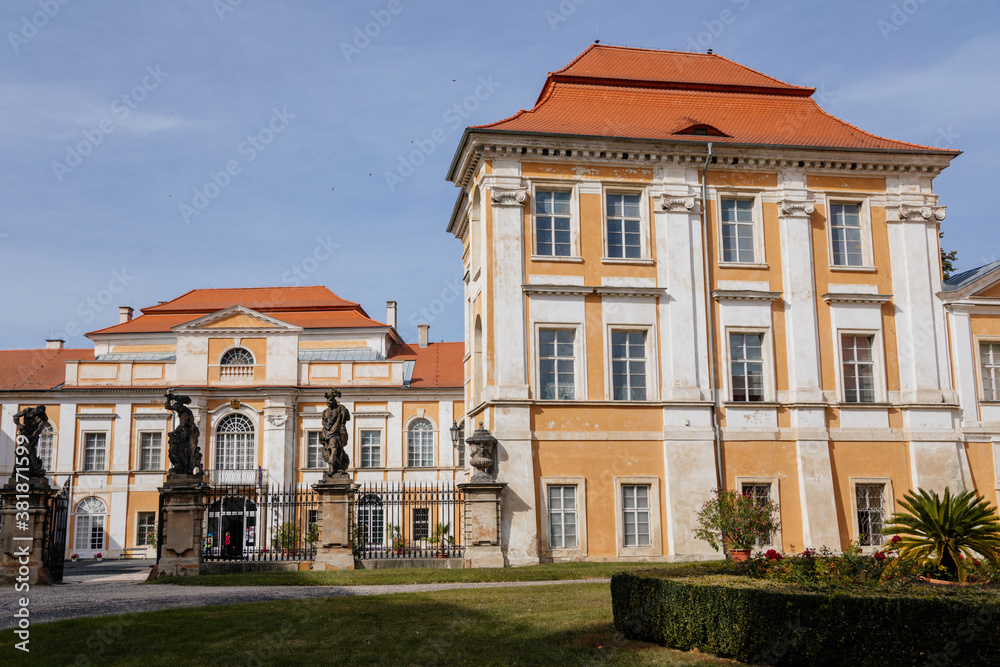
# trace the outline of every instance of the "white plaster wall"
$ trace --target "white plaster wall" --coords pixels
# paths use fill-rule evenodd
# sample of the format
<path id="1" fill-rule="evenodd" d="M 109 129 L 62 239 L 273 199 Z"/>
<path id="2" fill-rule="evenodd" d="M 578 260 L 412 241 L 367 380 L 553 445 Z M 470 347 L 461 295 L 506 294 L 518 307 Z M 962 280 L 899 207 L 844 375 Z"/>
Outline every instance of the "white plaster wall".
<path id="1" fill-rule="evenodd" d="M 13 417 L 17 410 L 17 403 L 0 403 L 0 476 L 5 480 L 13 471 L 15 459 L 16 437 L 16 427 Z"/>
<path id="2" fill-rule="evenodd" d="M 203 385 L 207 383 L 208 373 L 208 337 L 199 335 L 184 335 L 178 336 L 175 367 L 175 379 L 178 384 L 192 384 Z"/>
<path id="3" fill-rule="evenodd" d="M 403 466 L 405 445 L 402 430 L 402 401 L 389 401 L 387 405 L 389 416 L 386 422 L 385 445 L 386 466 L 390 468 L 399 468 Z M 401 479 L 400 472 L 390 473 L 392 479 Z"/>
<path id="4" fill-rule="evenodd" d="M 120 403 L 115 406 L 117 418 L 113 420 L 114 436 L 114 451 L 109 453 L 111 460 L 110 470 L 121 471 L 130 470 L 131 431 L 132 424 L 130 403 Z"/>
<path id="5" fill-rule="evenodd" d="M 796 442 L 797 467 L 801 506 L 804 547 L 817 549 L 825 546 L 837 551 L 841 548 L 839 530 L 839 524 L 836 508 L 829 445 L 827 441 L 803 441 Z"/>
<path id="6" fill-rule="evenodd" d="M 708 543 L 696 538 L 694 532 L 698 528 L 697 515 L 703 504 L 711 498 L 713 490 L 717 487 L 714 442 L 710 440 L 694 441 L 664 441 L 666 515 L 664 519 L 668 543 L 668 553 L 673 559 L 684 560 L 722 557 Z"/>
<path id="7" fill-rule="evenodd" d="M 525 407 L 496 406 L 494 410 L 497 424 L 490 429 L 498 440 L 498 481 L 507 483 L 502 500 L 501 535 L 507 564 L 514 566 L 537 564 L 539 559 L 535 505 L 536 492 L 531 443 L 529 408 Z"/>
<path id="8" fill-rule="evenodd" d="M 289 335 L 267 336 L 266 372 L 265 376 L 267 384 L 277 384 L 292 385 L 297 384 L 298 356 L 298 336 Z"/>
<path id="9" fill-rule="evenodd" d="M 947 486 L 953 494 L 973 488 L 970 469 L 963 444 L 959 442 L 909 442 L 912 482 L 914 487 L 942 493 Z"/>

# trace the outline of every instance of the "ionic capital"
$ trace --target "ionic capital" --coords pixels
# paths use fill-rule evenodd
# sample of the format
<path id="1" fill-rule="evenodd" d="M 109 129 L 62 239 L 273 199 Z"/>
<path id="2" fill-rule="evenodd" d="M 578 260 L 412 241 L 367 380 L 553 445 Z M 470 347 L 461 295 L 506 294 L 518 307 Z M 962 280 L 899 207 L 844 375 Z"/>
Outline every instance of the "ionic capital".
<path id="1" fill-rule="evenodd" d="M 695 196 L 688 196 L 680 197 L 663 194 L 659 200 L 663 209 L 670 212 L 686 212 L 695 213 L 700 212 L 700 198 Z"/>
<path id="2" fill-rule="evenodd" d="M 491 198 L 494 204 L 502 206 L 522 206 L 527 199 L 527 191 L 524 189 L 499 189 L 495 188 L 491 190 Z"/>
<path id="3" fill-rule="evenodd" d="M 807 217 L 814 213 L 815 209 L 814 203 L 810 201 L 785 199 L 779 202 L 779 214 L 786 217 Z"/>

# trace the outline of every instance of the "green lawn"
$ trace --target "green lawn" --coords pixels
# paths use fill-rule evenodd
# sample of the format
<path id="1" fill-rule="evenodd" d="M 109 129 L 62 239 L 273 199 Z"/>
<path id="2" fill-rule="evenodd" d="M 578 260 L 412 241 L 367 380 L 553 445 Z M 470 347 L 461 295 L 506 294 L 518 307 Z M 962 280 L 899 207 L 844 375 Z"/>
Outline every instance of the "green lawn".
<path id="1" fill-rule="evenodd" d="M 716 571 L 722 562 L 714 562 L 703 564 L 686 563 L 670 564 L 628 563 L 615 562 L 602 564 L 598 562 L 546 564 L 514 568 L 479 568 L 457 569 L 413 568 L 362 570 L 273 572 L 258 572 L 163 578 L 150 583 L 171 583 L 187 585 L 238 586 L 301 585 L 334 585 L 339 586 L 362 585 L 468 582 L 535 581 L 570 580 L 608 578 L 614 573 L 628 569 L 657 568 L 711 569 Z"/>
<path id="2" fill-rule="evenodd" d="M 545 664 L 678 665 L 723 665 L 735 663 L 695 653 L 686 653 L 625 639 L 613 629 L 609 585 L 601 583 L 521 588 L 461 590 L 362 597 L 324 598 L 163 611 L 95 619 L 83 619 L 31 626 L 31 653 L 6 664 L 71 665 L 235 665 L 410 664 L 540 665 Z M 0 642 L 9 649 L 15 640 L 10 630 L 0 632 Z"/>

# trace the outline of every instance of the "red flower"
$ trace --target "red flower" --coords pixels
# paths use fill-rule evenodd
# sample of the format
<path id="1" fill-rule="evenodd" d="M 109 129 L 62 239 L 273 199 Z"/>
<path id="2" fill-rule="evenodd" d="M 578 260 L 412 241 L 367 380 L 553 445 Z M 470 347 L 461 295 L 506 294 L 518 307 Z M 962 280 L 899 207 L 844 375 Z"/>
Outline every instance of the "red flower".
<path id="1" fill-rule="evenodd" d="M 783 557 L 780 553 L 773 549 L 769 549 L 765 554 L 765 555 L 768 560 L 772 560 L 779 561 L 783 559 Z"/>
<path id="2" fill-rule="evenodd" d="M 890 542 L 894 544 L 899 542 L 902 538 L 898 535 L 893 535 L 893 536 L 890 541 Z"/>
<path id="3" fill-rule="evenodd" d="M 974 566 L 980 566 L 980 562 L 978 560 L 974 560 L 972 561 Z"/>
<path id="4" fill-rule="evenodd" d="M 880 551 L 876 551 L 873 555 L 873 556 L 876 560 L 881 561 L 885 560 L 886 556 L 885 553 L 884 553 Z"/>

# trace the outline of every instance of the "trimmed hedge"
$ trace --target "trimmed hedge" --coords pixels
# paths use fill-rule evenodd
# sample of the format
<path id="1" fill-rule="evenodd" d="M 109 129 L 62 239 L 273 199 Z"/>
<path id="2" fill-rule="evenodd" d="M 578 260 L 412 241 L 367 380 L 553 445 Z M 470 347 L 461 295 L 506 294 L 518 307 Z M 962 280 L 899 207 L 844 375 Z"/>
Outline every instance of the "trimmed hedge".
<path id="1" fill-rule="evenodd" d="M 904 592 L 868 590 L 809 591 L 790 585 L 730 576 L 670 578 L 668 572 L 619 573 L 612 577 L 611 586 L 615 627 L 629 637 L 683 650 L 696 648 L 703 652 L 754 664 L 791 665 L 877 665 L 881 667 L 924 665 L 994 666 L 1000 664 L 1000 596 L 980 590 L 934 590 L 924 587 Z"/>

